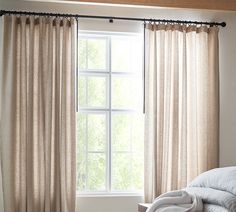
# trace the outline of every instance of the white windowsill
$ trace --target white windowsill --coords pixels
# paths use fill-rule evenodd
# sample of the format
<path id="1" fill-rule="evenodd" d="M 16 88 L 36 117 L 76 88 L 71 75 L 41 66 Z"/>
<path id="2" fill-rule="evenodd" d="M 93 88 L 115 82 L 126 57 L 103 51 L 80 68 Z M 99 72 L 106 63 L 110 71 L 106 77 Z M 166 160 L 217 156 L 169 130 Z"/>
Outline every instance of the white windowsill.
<path id="1" fill-rule="evenodd" d="M 141 197 L 145 196 L 141 193 L 121 193 L 115 192 L 117 193 L 111 193 L 106 192 L 102 193 L 77 193 L 76 197 L 77 196 L 79 198 L 91 198 L 89 197 L 93 198 L 95 197 L 97 198 L 102 197 L 100 198 L 105 197 Z"/>

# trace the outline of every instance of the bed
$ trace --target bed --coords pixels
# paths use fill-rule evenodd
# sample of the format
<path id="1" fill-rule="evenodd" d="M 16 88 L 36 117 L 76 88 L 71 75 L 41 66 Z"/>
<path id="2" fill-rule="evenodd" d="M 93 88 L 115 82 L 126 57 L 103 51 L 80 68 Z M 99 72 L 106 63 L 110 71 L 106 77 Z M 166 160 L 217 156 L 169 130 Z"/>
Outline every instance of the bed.
<path id="1" fill-rule="evenodd" d="M 148 208 L 147 212 L 182 212 L 186 211 L 191 212 L 236 212 L 236 167 L 225 167 L 223 168 L 219 168 L 208 171 L 200 175 L 196 178 L 185 188 L 181 190 L 172 191 L 167 193 L 163 194 L 154 200 L 153 204 Z"/>

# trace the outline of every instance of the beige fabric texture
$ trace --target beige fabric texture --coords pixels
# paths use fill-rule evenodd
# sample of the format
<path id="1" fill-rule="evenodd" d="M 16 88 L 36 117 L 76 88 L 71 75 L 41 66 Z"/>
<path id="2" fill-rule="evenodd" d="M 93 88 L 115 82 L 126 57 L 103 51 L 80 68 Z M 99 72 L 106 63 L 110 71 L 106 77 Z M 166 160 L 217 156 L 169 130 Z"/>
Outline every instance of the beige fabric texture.
<path id="1" fill-rule="evenodd" d="M 0 140 L 2 180 L 3 189 L 2 193 L 4 212 L 75 212 L 76 178 L 76 153 L 75 120 L 76 115 L 75 106 L 75 40 L 75 19 L 63 19 L 48 17 L 37 17 L 15 16 L 5 15 L 3 19 L 3 62 L 0 77 L 0 129 L 1 135 Z"/>
<path id="2" fill-rule="evenodd" d="M 163 24 L 158 24 L 154 25 L 148 24 L 146 28 L 146 60 L 145 89 L 146 101 L 145 106 L 146 110 L 145 123 L 145 202 L 152 202 L 154 198 L 163 193 L 172 190 L 183 188 L 195 177 L 203 172 L 213 168 L 218 167 L 219 159 L 219 101 L 218 28 L 201 26 L 203 27 Z"/>

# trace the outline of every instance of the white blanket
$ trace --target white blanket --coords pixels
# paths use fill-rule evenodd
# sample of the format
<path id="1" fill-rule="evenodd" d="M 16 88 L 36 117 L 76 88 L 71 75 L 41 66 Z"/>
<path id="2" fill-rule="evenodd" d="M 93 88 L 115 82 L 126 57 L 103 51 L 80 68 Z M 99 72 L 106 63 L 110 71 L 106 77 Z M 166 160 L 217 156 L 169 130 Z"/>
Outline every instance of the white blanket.
<path id="1" fill-rule="evenodd" d="M 202 211 L 207 212 L 229 212 L 227 209 L 218 205 L 208 204 L 204 204 L 204 210 Z"/>
<path id="2" fill-rule="evenodd" d="M 148 212 L 174 212 L 172 211 L 179 212 L 201 212 L 203 211 L 203 207 L 202 200 L 195 195 L 194 194 L 190 194 L 185 191 L 181 190 L 177 191 L 172 191 L 164 194 L 155 199 L 154 203 L 152 205 L 147 211 Z"/>
<path id="3" fill-rule="evenodd" d="M 213 211 L 220 212 L 225 210 L 221 209 L 217 210 L 218 206 L 220 206 L 226 210 L 232 212 L 236 212 L 236 166 L 232 167 L 217 168 L 203 173 L 194 179 L 188 186 L 185 190 L 190 194 L 194 194 L 201 198 L 204 204 L 215 205 L 215 207 L 206 207 L 205 211 L 211 212 Z"/>
<path id="4" fill-rule="evenodd" d="M 226 167 L 224 168 L 219 168 L 208 171 L 202 174 L 197 177 L 183 190 L 169 192 L 160 196 L 156 198 L 154 202 L 147 212 L 186 212 L 184 211 L 193 212 L 197 212 L 201 211 L 208 212 L 236 212 L 236 167 Z"/>
<path id="5" fill-rule="evenodd" d="M 232 167 L 230 167 L 218 168 L 210 170 L 201 174 L 192 181 L 188 186 L 189 187 L 197 187 L 212 188 L 217 190 L 226 191 L 236 196 L 236 166 Z"/>
<path id="6" fill-rule="evenodd" d="M 209 188 L 199 187 L 188 187 L 184 190 L 186 191 L 191 195 L 195 195 L 202 199 L 202 200 L 204 204 L 208 204 L 217 205 L 222 207 L 226 209 L 230 212 L 236 212 L 236 196 L 226 191 Z"/>

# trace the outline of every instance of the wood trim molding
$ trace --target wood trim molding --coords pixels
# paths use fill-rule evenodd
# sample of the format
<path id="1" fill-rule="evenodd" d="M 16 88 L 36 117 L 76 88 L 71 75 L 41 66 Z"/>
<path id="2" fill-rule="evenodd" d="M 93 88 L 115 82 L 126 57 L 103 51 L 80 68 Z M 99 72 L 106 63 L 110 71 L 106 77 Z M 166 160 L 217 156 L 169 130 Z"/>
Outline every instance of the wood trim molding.
<path id="1" fill-rule="evenodd" d="M 167 7 L 178 8 L 185 8 L 200 9 L 217 10 L 221 10 L 236 11 L 236 0 L 136 0 L 130 1 L 132 0 L 90 0 L 92 1 L 84 0 L 69 0 L 72 1 L 82 2 L 97 3 L 120 4 L 138 5 L 151 6 Z"/>

